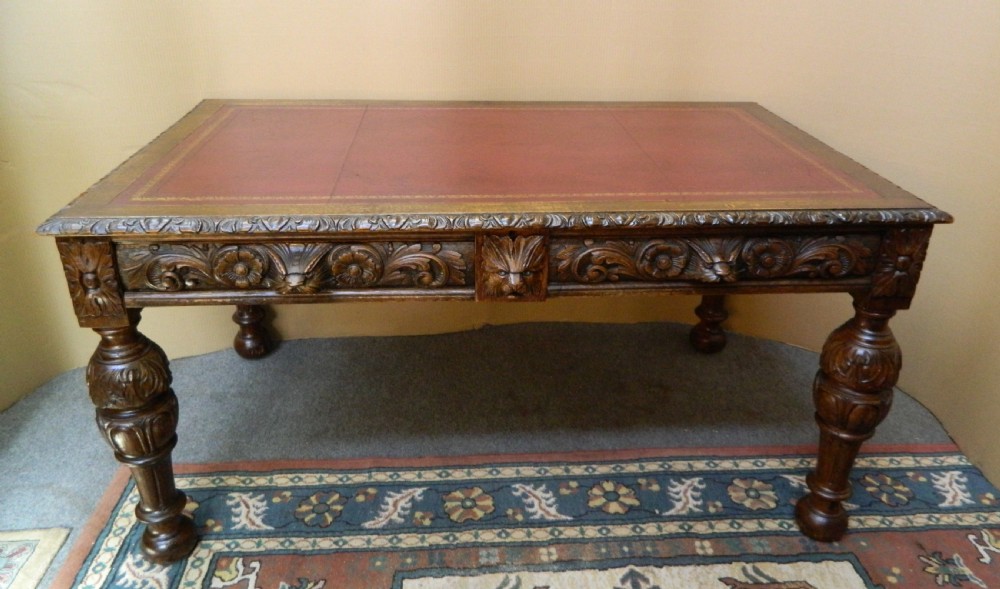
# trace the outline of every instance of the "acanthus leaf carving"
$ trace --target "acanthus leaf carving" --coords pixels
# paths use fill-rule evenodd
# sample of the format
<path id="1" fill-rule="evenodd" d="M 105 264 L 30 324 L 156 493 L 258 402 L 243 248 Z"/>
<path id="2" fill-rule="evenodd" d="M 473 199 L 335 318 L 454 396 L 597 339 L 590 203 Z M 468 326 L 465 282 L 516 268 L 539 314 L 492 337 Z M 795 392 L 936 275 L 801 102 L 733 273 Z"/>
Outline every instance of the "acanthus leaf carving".
<path id="1" fill-rule="evenodd" d="M 376 242 L 370 243 L 281 242 L 250 245 L 199 243 L 136 245 L 127 244 L 120 247 L 118 255 L 125 287 L 132 291 L 154 290 L 159 291 L 204 290 L 227 288 L 246 290 L 271 290 L 281 295 L 309 294 L 344 288 L 400 287 L 433 288 L 467 284 L 466 270 L 472 249 L 472 243 L 412 243 Z"/>
<path id="2" fill-rule="evenodd" d="M 628 241 L 605 241 L 583 240 L 583 247 L 568 245 L 561 247 L 554 257 L 556 274 L 561 278 L 570 276 L 581 283 L 618 282 L 622 276 L 640 280 L 660 280 L 679 276 L 688 264 L 690 250 L 682 240 L 654 239 L 646 242 Z"/>
<path id="3" fill-rule="evenodd" d="M 873 248 L 878 241 L 876 234 L 808 238 L 800 236 L 739 238 L 735 237 L 651 239 L 647 240 L 558 240 L 554 246 L 553 271 L 558 281 L 591 284 L 605 282 L 617 282 L 624 279 L 654 282 L 672 279 L 710 283 L 743 280 L 763 280 L 803 276 L 811 278 L 837 278 L 870 274 L 874 264 Z"/>
<path id="4" fill-rule="evenodd" d="M 129 412 L 124 418 L 121 411 L 99 409 L 97 413 L 98 424 L 105 437 L 115 450 L 120 460 L 129 461 L 156 454 L 165 448 L 172 447 L 176 442 L 176 430 L 178 415 L 178 406 L 176 397 L 171 391 L 154 399 L 135 414 Z"/>
<path id="5" fill-rule="evenodd" d="M 131 327 L 97 329 L 103 340 L 93 355 L 86 369 L 86 380 L 93 403 L 100 408 L 119 409 L 129 409 L 143 405 L 149 399 L 170 390 L 171 378 L 166 356 L 159 346 Z"/>
<path id="6" fill-rule="evenodd" d="M 332 247 L 328 244 L 294 244 L 278 243 L 264 249 L 276 271 L 276 277 L 266 279 L 266 284 L 280 294 L 313 294 L 320 291 L 328 277 L 327 266 L 322 263 L 323 258 Z"/>
<path id="7" fill-rule="evenodd" d="M 421 243 L 394 246 L 385 266 L 385 276 L 382 282 L 384 285 L 399 286 L 438 287 L 448 285 L 465 285 L 466 263 L 461 254 L 453 250 L 444 250 L 441 244 L 432 244 L 426 249 Z"/>
<path id="8" fill-rule="evenodd" d="M 736 264 L 743 242 L 740 238 L 722 238 L 702 239 L 690 239 L 689 244 L 696 255 L 692 257 L 692 269 L 699 280 L 706 282 L 734 282 L 737 278 Z"/>

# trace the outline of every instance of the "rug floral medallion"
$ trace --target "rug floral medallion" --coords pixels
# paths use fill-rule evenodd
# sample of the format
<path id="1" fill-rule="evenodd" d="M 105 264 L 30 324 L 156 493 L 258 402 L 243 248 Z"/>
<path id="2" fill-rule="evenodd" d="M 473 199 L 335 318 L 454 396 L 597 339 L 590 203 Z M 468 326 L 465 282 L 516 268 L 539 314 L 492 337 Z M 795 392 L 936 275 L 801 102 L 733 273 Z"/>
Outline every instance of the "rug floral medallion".
<path id="1" fill-rule="evenodd" d="M 432 459 L 348 463 L 178 467 L 178 485 L 190 496 L 189 507 L 202 538 L 191 557 L 167 567 L 149 564 L 136 548 L 141 531 L 133 513 L 139 499 L 131 483 L 115 494 L 107 516 L 63 572 L 57 586 L 146 589 L 329 589 L 352 588 L 437 589 L 665 589 L 670 588 L 845 589 L 887 587 L 1000 587 L 1000 492 L 954 448 L 872 450 L 858 459 L 850 504 L 851 530 L 841 542 L 821 544 L 801 536 L 793 521 L 793 505 L 805 492 L 805 475 L 814 463 L 811 454 L 778 449 L 728 450 L 686 450 L 684 455 L 650 452 Z"/>

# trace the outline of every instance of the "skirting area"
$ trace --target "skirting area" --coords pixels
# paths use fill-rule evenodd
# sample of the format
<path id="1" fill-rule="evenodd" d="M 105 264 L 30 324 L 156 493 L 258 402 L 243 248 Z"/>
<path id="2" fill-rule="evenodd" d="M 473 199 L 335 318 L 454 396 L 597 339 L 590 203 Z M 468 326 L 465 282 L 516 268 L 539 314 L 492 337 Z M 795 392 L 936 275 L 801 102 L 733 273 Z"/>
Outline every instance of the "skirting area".
<path id="1" fill-rule="evenodd" d="M 816 353 L 769 341 L 731 334 L 726 350 L 710 357 L 695 353 L 687 343 L 687 326 L 672 324 L 608 325 L 582 324 L 526 324 L 435 336 L 287 341 L 268 357 L 250 363 L 228 350 L 172 362 L 181 415 L 174 462 L 189 463 L 284 459 L 321 459 L 378 456 L 405 457 L 649 448 L 769 446 L 811 444 L 817 440 L 810 389 L 817 363 Z M 0 415 L 0 528 L 72 527 L 70 547 L 118 467 L 98 434 L 80 368 L 59 376 Z M 945 443 L 950 440 L 933 416 L 905 394 L 898 394 L 892 412 L 872 443 Z M 65 559 L 66 546 L 54 565 Z"/>

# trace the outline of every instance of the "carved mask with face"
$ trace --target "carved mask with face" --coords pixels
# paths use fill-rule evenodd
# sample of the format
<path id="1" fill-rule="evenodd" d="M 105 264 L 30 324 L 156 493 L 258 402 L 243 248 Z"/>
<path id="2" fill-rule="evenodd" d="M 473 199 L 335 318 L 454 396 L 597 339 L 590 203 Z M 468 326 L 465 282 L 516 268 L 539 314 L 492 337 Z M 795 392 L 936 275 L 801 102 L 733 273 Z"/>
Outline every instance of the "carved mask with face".
<path id="1" fill-rule="evenodd" d="M 543 236 L 516 236 L 512 237 L 488 235 L 484 237 L 482 250 L 483 294 L 490 298 L 513 299 L 540 299 L 544 297 L 545 283 L 545 249 Z"/>

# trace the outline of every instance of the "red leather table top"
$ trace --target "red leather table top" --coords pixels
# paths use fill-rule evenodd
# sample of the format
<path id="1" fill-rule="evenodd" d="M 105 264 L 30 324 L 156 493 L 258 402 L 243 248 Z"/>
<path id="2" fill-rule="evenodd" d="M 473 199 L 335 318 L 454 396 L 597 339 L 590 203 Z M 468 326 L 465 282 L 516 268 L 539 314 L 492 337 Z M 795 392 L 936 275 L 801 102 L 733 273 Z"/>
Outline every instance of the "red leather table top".
<path id="1" fill-rule="evenodd" d="M 748 103 L 560 104 L 455 104 L 234 101 L 209 100 L 204 102 L 42 227 L 41 233 L 58 234 L 97 232 L 96 224 L 108 232 L 129 232 L 130 219 L 159 217 L 164 224 L 196 219 L 248 218 L 255 215 L 302 215 L 313 219 L 352 215 L 408 215 L 415 226 L 425 223 L 411 215 L 580 214 L 622 212 L 934 209 L 756 105 Z M 102 224 L 101 219 L 116 219 L 116 229 Z"/>
<path id="2" fill-rule="evenodd" d="M 868 188 L 815 159 L 738 108 L 565 108 L 342 106 L 243 106 L 224 106 L 116 198 L 117 203 L 345 203 L 360 204 L 474 202 L 584 202 L 613 199 L 651 201 L 771 200 L 839 195 L 857 200 L 875 196 Z"/>

